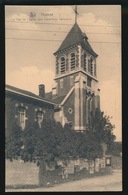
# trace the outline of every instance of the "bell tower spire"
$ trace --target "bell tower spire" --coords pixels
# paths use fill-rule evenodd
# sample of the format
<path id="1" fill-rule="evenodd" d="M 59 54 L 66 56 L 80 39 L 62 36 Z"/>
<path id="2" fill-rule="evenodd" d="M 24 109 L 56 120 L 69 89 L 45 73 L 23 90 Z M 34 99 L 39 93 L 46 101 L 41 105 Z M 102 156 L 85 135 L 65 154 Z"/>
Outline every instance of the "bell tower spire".
<path id="1" fill-rule="evenodd" d="M 91 120 L 92 114 L 94 114 L 96 108 L 100 108 L 100 97 L 99 93 L 97 76 L 96 71 L 97 68 L 96 59 L 98 55 L 94 52 L 91 46 L 88 41 L 88 37 L 86 35 L 80 28 L 77 23 L 77 18 L 78 14 L 77 7 L 76 5 L 74 10 L 75 16 L 75 22 L 73 26 L 61 44 L 58 50 L 54 53 L 56 60 L 55 77 L 55 81 L 56 85 L 53 89 L 52 98 L 53 101 L 59 104 L 59 107 L 57 107 L 55 115 L 57 121 L 61 122 L 63 126 L 68 122 L 74 130 L 79 131 L 83 131 L 87 129 L 89 124 Z"/>

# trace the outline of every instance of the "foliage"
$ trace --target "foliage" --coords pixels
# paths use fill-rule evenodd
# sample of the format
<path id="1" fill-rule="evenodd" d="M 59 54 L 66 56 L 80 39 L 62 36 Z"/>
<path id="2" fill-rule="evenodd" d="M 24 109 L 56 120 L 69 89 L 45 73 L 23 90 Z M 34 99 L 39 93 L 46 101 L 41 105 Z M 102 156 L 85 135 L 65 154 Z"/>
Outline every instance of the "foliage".
<path id="1" fill-rule="evenodd" d="M 20 157 L 22 144 L 22 133 L 21 129 L 18 124 L 14 121 L 14 122 L 10 128 L 10 131 L 8 131 L 9 133 L 7 137 L 6 135 L 6 157 L 10 159 L 10 160 L 14 159 L 18 159 Z"/>
<path id="2" fill-rule="evenodd" d="M 82 132 L 77 132 L 71 129 L 67 123 L 63 129 L 62 125 L 54 120 L 50 120 L 44 119 L 41 128 L 38 125 L 36 121 L 34 124 L 28 124 L 25 130 L 23 132 L 17 124 L 12 125 L 11 133 L 9 137 L 7 142 L 8 142 L 7 146 L 8 156 L 11 158 L 18 158 L 19 156 L 25 161 L 37 161 L 35 160 L 41 158 L 47 161 L 53 161 L 56 159 L 66 160 L 71 157 L 75 159 L 79 156 L 79 157 L 83 158 L 92 159 L 102 156 L 102 150 L 101 143 L 103 142 L 107 143 L 110 149 L 114 139 L 112 132 L 114 127 L 111 123 L 109 117 L 105 116 L 103 112 L 96 110 L 95 115 L 92 115 L 88 129 L 88 131 Z"/>
<path id="3" fill-rule="evenodd" d="M 110 123 L 112 122 L 110 121 L 111 117 L 104 115 L 104 112 L 101 112 L 100 109 L 96 109 L 95 114 L 91 112 L 91 116 L 90 121 L 88 128 L 89 131 L 95 132 L 95 136 L 97 140 L 101 143 L 102 143 L 102 142 L 107 144 L 108 148 L 108 152 L 110 152 L 113 146 L 113 143 L 116 137 L 115 136 L 114 134 L 113 136 L 113 129 L 116 127 Z"/>
<path id="4" fill-rule="evenodd" d="M 36 123 L 32 124 L 34 125 L 28 124 L 28 125 L 24 131 L 21 131 L 20 127 L 13 125 L 12 132 L 10 136 L 9 137 L 8 145 L 7 147 L 8 153 L 11 158 L 21 157 L 22 160 L 27 161 L 34 161 L 38 158 L 42 158 L 47 162 L 52 160 L 59 159 L 66 160 L 70 158 L 71 157 L 75 159 L 79 156 L 80 157 L 89 158 L 93 158 L 97 156 L 101 155 L 101 149 L 99 144 L 91 133 L 87 132 L 88 133 L 77 132 L 71 129 L 70 128 L 68 124 L 66 124 L 63 129 L 60 123 L 53 121 L 47 121 L 45 118 L 43 122 L 41 128 L 39 128 L 38 124 Z"/>

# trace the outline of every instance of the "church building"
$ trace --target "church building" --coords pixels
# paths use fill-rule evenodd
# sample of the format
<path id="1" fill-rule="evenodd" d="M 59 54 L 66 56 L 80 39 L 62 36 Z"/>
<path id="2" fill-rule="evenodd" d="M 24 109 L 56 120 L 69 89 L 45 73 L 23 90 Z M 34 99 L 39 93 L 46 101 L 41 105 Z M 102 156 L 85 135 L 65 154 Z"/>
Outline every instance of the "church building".
<path id="1" fill-rule="evenodd" d="M 52 92 L 46 94 L 46 98 L 59 105 L 55 107 L 54 113 L 54 117 L 56 121 L 60 121 L 63 126 L 68 122 L 73 130 L 79 131 L 83 131 L 87 129 L 89 123 L 90 117 L 90 112 L 94 113 L 96 108 L 100 108 L 100 94 L 99 96 L 100 91 L 98 87 L 97 69 L 96 59 L 98 55 L 94 51 L 88 41 L 88 38 L 86 34 L 82 32 L 80 28 L 76 22 L 75 23 L 60 46 L 58 50 L 54 54 L 56 59 L 55 70 L 55 85 L 52 89 Z"/>
<path id="2" fill-rule="evenodd" d="M 39 121 L 39 126 L 43 119 L 44 116 L 50 119 L 54 119 L 59 122 L 64 126 L 67 122 L 71 128 L 77 131 L 82 131 L 87 130 L 91 116 L 90 113 L 95 113 L 95 109 L 100 107 L 100 91 L 98 87 L 97 70 L 97 65 L 96 60 L 98 55 L 94 51 L 89 43 L 88 38 L 86 34 L 82 32 L 76 21 L 58 49 L 54 54 L 56 60 L 55 67 L 55 85 L 50 93 L 45 93 L 45 87 L 43 84 L 39 85 L 39 96 L 27 91 L 23 90 L 7 85 L 6 88 L 6 130 L 14 120 L 12 119 L 17 117 L 23 130 L 24 129 L 28 120 L 32 121 L 37 120 Z"/>

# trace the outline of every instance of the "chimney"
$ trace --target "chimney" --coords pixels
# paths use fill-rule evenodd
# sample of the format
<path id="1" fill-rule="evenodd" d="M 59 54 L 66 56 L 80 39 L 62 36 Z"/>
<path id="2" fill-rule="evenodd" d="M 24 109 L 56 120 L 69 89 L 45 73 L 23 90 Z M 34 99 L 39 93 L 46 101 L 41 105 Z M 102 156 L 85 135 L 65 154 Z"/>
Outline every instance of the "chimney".
<path id="1" fill-rule="evenodd" d="M 44 84 L 40 84 L 39 87 L 39 96 L 41 97 L 45 97 L 45 85 Z"/>

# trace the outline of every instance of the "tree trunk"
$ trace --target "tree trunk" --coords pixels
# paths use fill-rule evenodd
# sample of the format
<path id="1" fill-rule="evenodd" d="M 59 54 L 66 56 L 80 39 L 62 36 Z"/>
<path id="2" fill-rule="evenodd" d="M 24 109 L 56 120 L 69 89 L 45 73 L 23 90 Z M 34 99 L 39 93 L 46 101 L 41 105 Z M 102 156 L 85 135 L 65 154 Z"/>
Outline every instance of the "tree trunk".
<path id="1" fill-rule="evenodd" d="M 39 184 L 40 186 L 44 186 L 46 183 L 46 164 L 44 160 L 42 159 L 40 159 L 39 172 Z"/>

